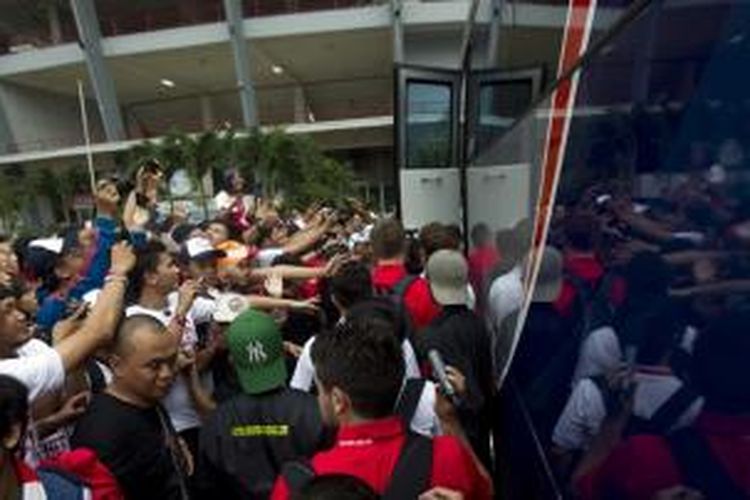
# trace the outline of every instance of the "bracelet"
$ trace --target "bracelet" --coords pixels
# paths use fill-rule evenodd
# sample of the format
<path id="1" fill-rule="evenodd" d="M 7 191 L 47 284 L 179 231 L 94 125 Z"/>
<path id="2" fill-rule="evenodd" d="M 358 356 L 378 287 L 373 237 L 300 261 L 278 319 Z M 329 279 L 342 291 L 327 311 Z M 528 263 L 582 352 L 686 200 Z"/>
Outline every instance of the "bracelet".
<path id="1" fill-rule="evenodd" d="M 119 282 L 125 284 L 129 283 L 128 282 L 128 277 L 124 275 L 116 274 L 110 274 L 105 277 L 104 282 L 106 284 L 112 282 Z"/>

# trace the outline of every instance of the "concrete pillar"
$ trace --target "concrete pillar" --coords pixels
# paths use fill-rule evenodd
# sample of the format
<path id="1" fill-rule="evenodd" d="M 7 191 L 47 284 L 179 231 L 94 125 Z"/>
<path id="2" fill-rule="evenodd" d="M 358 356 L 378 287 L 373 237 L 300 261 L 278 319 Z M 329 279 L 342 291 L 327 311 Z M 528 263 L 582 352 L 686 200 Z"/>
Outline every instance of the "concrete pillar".
<path id="1" fill-rule="evenodd" d="M 504 0 L 491 0 L 492 3 L 491 8 L 492 9 L 488 42 L 487 59 L 486 63 L 488 68 L 494 68 L 498 66 L 499 62 L 499 43 L 502 20 L 502 12 Z"/>
<path id="2" fill-rule="evenodd" d="M 206 95 L 200 97 L 201 124 L 203 129 L 206 130 L 213 128 L 215 123 L 213 104 L 211 97 Z"/>
<path id="3" fill-rule="evenodd" d="M 393 60 L 394 64 L 405 63 L 404 42 L 402 16 L 402 0 L 391 0 L 392 27 L 393 53 Z"/>
<path id="4" fill-rule="evenodd" d="M 78 33 L 79 42 L 85 58 L 90 80 L 93 86 L 107 141 L 120 141 L 126 139 L 125 128 L 117 98 L 114 82 L 105 61 L 101 46 L 101 33 L 93 0 L 71 0 L 71 5 L 75 17 Z"/>
<path id="5" fill-rule="evenodd" d="M 50 39 L 53 44 L 61 44 L 63 40 L 61 25 L 59 14 L 59 9 L 57 3 L 54 1 L 49 1 L 47 7 L 47 17 L 49 25 Z"/>
<path id="6" fill-rule="evenodd" d="M 15 152 L 14 139 L 8 118 L 1 101 L 0 102 L 0 154 L 10 154 Z"/>
<path id="7" fill-rule="evenodd" d="M 258 122 L 255 91 L 252 80 L 250 58 L 244 31 L 242 0 L 224 0 L 224 4 L 230 40 L 232 46 L 236 78 L 241 102 L 244 127 L 253 128 L 258 126 Z"/>
<path id="8" fill-rule="evenodd" d="M 305 123 L 307 120 L 307 105 L 304 91 L 301 86 L 294 87 L 294 95 L 293 99 L 294 113 L 293 112 L 294 119 L 294 123 Z"/>

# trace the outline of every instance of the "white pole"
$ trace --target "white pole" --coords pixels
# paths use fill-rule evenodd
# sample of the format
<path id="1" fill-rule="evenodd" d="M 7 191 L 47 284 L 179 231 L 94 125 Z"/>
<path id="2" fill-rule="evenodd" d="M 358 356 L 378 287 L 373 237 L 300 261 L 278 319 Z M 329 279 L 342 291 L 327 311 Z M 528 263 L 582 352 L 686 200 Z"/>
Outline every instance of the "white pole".
<path id="1" fill-rule="evenodd" d="M 82 80 L 77 80 L 79 100 L 84 139 L 85 141 L 88 169 L 90 180 L 90 184 L 92 195 L 95 195 L 96 191 L 96 180 L 91 146 L 85 100 Z"/>

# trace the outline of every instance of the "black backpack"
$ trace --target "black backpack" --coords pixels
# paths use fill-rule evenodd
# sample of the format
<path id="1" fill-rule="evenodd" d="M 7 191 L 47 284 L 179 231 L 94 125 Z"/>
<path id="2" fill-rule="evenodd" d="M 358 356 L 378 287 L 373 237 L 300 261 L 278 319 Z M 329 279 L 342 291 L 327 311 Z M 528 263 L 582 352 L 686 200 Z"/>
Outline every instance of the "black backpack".
<path id="1" fill-rule="evenodd" d="M 566 279 L 576 290 L 576 298 L 581 316 L 572 327 L 569 338 L 545 367 L 539 367 L 539 372 L 525 392 L 529 395 L 528 404 L 533 414 L 545 413 L 549 420 L 548 424 L 552 426 L 553 415 L 559 415 L 570 393 L 570 385 L 578 359 L 581 345 L 588 335 L 596 329 L 611 323 L 615 313 L 609 298 L 609 294 L 614 276 L 609 273 L 602 276 L 597 287 L 592 287 L 586 280 L 566 272 Z"/>
<path id="2" fill-rule="evenodd" d="M 688 409 L 699 399 L 700 395 L 686 385 L 683 385 L 666 400 L 649 419 L 631 415 L 626 425 L 624 435 L 641 435 L 645 434 L 666 436 Z M 619 394 L 611 389 L 605 376 L 600 375 L 589 378 L 597 388 L 602 396 L 608 415 L 614 415 L 621 410 Z"/>
<path id="3" fill-rule="evenodd" d="M 396 314 L 402 324 L 398 335 L 400 342 L 407 338 L 411 343 L 416 350 L 415 340 L 417 340 L 414 334 L 414 326 L 409 312 L 405 303 L 405 297 L 411 287 L 417 280 L 418 276 L 412 274 L 408 274 L 393 286 L 389 288 L 377 288 L 375 291 L 375 296 L 385 298 L 393 307 Z"/>
<path id="4" fill-rule="evenodd" d="M 391 474 L 391 478 L 381 498 L 385 500 L 393 500 L 416 499 L 421 494 L 429 489 L 430 484 L 433 456 L 433 447 L 432 440 L 426 437 L 407 430 L 406 438 L 395 466 Z M 395 409 L 395 414 L 400 416 L 405 428 L 408 429 L 417 407 L 426 383 L 426 379 L 408 379 L 404 385 Z M 293 461 L 283 465 L 281 473 L 287 484 L 292 498 L 296 497 L 317 474 L 308 461 Z"/>
<path id="5" fill-rule="evenodd" d="M 574 328 L 574 335 L 581 343 L 593 331 L 604 326 L 611 325 L 614 318 L 614 307 L 611 302 L 610 295 L 615 275 L 609 272 L 603 275 L 595 287 L 586 280 L 574 274 L 566 272 L 565 279 L 575 290 L 578 309 L 581 315 Z"/>

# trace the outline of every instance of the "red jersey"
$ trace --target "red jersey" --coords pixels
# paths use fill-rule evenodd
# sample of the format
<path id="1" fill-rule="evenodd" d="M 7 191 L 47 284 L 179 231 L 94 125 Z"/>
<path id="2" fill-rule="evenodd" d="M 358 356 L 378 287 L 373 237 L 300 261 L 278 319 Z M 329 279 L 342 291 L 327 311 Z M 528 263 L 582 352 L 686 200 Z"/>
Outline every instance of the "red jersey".
<path id="1" fill-rule="evenodd" d="M 682 484 L 682 474 L 672 455 L 669 444 L 663 437 L 652 435 L 637 435 L 629 438 L 617 447 L 601 466 L 578 481 L 576 488 L 583 499 L 600 499 L 609 498 L 614 495 L 625 500 L 632 499 L 653 498 L 656 492 Z M 712 453 L 739 487 L 750 496 L 750 416 L 726 416 L 708 412 L 704 412 L 699 416 L 694 425 L 700 435 L 704 437 Z"/>
<path id="2" fill-rule="evenodd" d="M 418 330 L 427 326 L 441 313 L 441 308 L 434 301 L 427 280 L 418 276 L 408 289 L 404 297 L 404 305 L 409 312 L 414 328 Z M 376 290 L 390 290 L 408 275 L 403 264 L 389 264 L 387 265 L 377 265 L 373 270 L 372 275 L 373 285 Z"/>
<path id="3" fill-rule="evenodd" d="M 593 255 L 568 254 L 564 258 L 564 266 L 565 272 L 576 276 L 589 283 L 594 290 L 598 287 L 599 283 L 605 272 L 604 268 L 597 258 Z M 553 304 L 556 311 L 565 318 L 570 317 L 573 313 L 573 308 L 577 295 L 576 287 L 567 280 L 564 280 L 560 293 L 557 299 Z M 618 277 L 614 279 L 610 293 L 610 299 L 614 305 L 620 305 L 624 302 L 625 296 L 625 283 L 622 278 Z"/>
<path id="4" fill-rule="evenodd" d="M 329 450 L 317 454 L 312 460 L 311 465 L 317 474 L 343 473 L 360 478 L 381 494 L 385 491 L 405 441 L 405 435 L 401 420 L 397 417 L 390 417 L 381 420 L 342 427 L 339 431 L 335 446 Z M 430 487 L 442 486 L 463 493 L 465 500 L 492 498 L 491 485 L 480 473 L 469 453 L 457 439 L 451 436 L 440 436 L 433 439 L 433 455 Z M 284 500 L 290 497 L 288 488 L 284 479 L 280 477 L 276 482 L 271 496 L 271 500 Z"/>
<path id="5" fill-rule="evenodd" d="M 476 292 L 480 295 L 484 292 L 484 283 L 486 279 L 497 265 L 500 259 L 498 252 L 493 246 L 486 246 L 484 247 L 476 248 L 470 252 L 468 257 L 469 279 L 471 284 Z"/>

